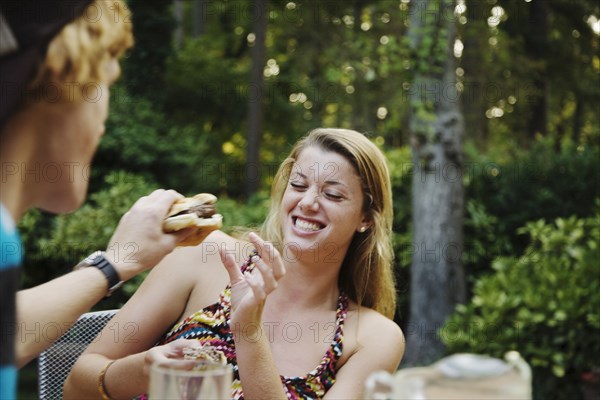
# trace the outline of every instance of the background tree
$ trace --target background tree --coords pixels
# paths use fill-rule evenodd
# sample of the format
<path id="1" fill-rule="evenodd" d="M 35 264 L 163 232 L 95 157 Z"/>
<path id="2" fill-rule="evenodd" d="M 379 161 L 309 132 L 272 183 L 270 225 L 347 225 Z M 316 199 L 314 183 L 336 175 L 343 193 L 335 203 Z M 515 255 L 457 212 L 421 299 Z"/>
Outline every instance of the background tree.
<path id="1" fill-rule="evenodd" d="M 460 61 L 460 67 L 465 78 L 463 80 L 464 89 L 461 95 L 461 104 L 464 116 L 465 130 L 478 147 L 484 146 L 487 141 L 489 132 L 485 113 L 488 107 L 484 93 L 484 89 L 488 83 L 487 68 L 489 63 L 490 53 L 486 50 L 489 46 L 488 35 L 483 33 L 489 31 L 488 22 L 492 7 L 487 1 L 478 0 L 466 1 L 466 15 L 460 17 L 466 23 L 458 25 L 459 35 L 462 40 L 464 47 Z"/>
<path id="2" fill-rule="evenodd" d="M 137 44 L 128 56 L 128 60 L 124 65 L 124 79 L 128 88 L 133 94 L 142 95 L 154 101 L 164 101 L 164 82 L 166 61 L 171 54 L 172 48 L 172 34 L 175 27 L 175 21 L 171 10 L 172 2 L 160 0 L 129 0 L 129 5 L 135 12 L 130 15 L 122 16 L 133 23 L 134 35 Z"/>
<path id="3" fill-rule="evenodd" d="M 437 334 L 458 303 L 465 302 L 465 286 L 462 262 L 463 238 L 463 209 L 462 154 L 461 137 L 463 133 L 463 121 L 456 84 L 455 61 L 453 52 L 456 34 L 456 19 L 454 15 L 454 2 L 450 0 L 413 1 L 408 37 L 414 56 L 414 82 L 411 90 L 409 124 L 413 157 L 412 199 L 414 253 L 411 261 L 410 309 L 405 364 L 426 364 L 440 358 L 444 353 L 444 346 Z"/>
<path id="4" fill-rule="evenodd" d="M 250 80 L 248 102 L 248 121 L 246 169 L 246 196 L 249 197 L 257 192 L 261 183 L 259 178 L 260 164 L 259 155 L 263 128 L 264 110 L 263 104 L 264 92 L 264 75 L 266 44 L 265 40 L 267 25 L 267 9 L 265 0 L 255 0 L 252 2 L 253 8 L 253 29 L 254 39 L 251 54 L 252 61 L 250 73 Z"/>
<path id="5" fill-rule="evenodd" d="M 539 137 L 552 138 L 558 147 L 566 141 L 576 141 L 587 143 L 596 136 L 597 129 L 592 126 L 600 126 L 600 116 L 587 107 L 592 99 L 600 100 L 599 64 L 598 59 L 600 29 L 597 18 L 600 13 L 600 5 L 594 0 L 567 1 L 563 0 L 530 1 L 510 0 L 467 1 L 466 24 L 464 30 L 481 15 L 487 18 L 487 28 L 481 27 L 480 36 L 488 41 L 488 45 L 481 48 L 483 66 L 486 75 L 485 82 L 478 80 L 465 69 L 465 83 L 470 79 L 483 84 L 481 95 L 486 101 L 487 130 L 492 136 L 479 148 L 501 147 L 514 152 L 519 147 L 530 148 Z M 479 12 L 485 9 L 486 3 L 490 13 Z"/>

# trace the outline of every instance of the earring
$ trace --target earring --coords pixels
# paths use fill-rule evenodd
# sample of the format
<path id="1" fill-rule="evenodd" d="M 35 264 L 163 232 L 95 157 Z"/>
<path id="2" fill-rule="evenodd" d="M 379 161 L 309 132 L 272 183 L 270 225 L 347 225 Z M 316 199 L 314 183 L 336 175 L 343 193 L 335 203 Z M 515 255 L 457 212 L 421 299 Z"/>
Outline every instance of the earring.
<path id="1" fill-rule="evenodd" d="M 362 226 L 359 231 L 362 233 L 364 233 L 366 231 L 366 227 L 364 226 Z"/>

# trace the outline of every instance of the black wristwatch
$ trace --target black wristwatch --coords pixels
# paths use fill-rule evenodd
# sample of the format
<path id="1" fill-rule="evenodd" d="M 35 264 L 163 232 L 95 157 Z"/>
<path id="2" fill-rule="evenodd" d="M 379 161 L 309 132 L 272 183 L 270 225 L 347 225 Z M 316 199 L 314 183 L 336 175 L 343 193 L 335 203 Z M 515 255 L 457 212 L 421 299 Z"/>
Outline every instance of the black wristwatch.
<path id="1" fill-rule="evenodd" d="M 109 288 L 106 297 L 110 296 L 113 292 L 121 287 L 124 282 L 120 278 L 115 268 L 106 258 L 104 252 L 100 251 L 96 251 L 77 264 L 74 269 L 76 270 L 88 267 L 96 267 L 104 274 L 108 282 Z"/>

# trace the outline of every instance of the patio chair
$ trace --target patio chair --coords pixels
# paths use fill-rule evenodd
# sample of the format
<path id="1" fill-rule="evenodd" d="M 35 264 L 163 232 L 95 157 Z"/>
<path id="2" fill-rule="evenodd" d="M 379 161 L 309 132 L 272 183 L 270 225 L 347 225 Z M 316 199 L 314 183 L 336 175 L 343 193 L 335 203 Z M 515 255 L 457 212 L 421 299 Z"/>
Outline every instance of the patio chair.
<path id="1" fill-rule="evenodd" d="M 39 399 L 59 399 L 63 398 L 63 384 L 71 369 L 75 362 L 88 345 L 93 342 L 96 337 L 118 310 L 104 310 L 106 311 L 90 312 L 82 315 L 71 328 L 70 328 L 49 348 L 42 353 L 38 359 L 38 387 Z"/>

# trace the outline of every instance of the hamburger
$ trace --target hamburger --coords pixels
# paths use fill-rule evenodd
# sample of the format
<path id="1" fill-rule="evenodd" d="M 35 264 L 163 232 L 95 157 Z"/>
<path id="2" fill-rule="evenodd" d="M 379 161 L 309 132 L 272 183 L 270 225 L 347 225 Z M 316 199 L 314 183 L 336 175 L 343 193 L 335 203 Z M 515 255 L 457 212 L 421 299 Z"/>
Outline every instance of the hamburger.
<path id="1" fill-rule="evenodd" d="M 182 230 L 188 228 L 195 228 L 194 232 L 184 240 L 177 245 L 180 246 L 194 246 L 199 244 L 213 231 L 222 228 L 222 215 L 216 213 L 216 209 L 215 205 L 217 197 L 208 193 L 201 193 L 194 196 L 177 200 L 171 207 L 163 223 L 163 230 L 166 232 L 172 232 Z"/>
<path id="2" fill-rule="evenodd" d="M 191 348 L 187 347 L 183 349 L 184 357 L 185 360 L 190 360 L 205 361 L 209 363 L 215 364 L 226 365 L 227 363 L 227 359 L 223 351 L 219 350 L 215 347 L 208 345 L 204 345 L 203 347 L 197 348 Z"/>

